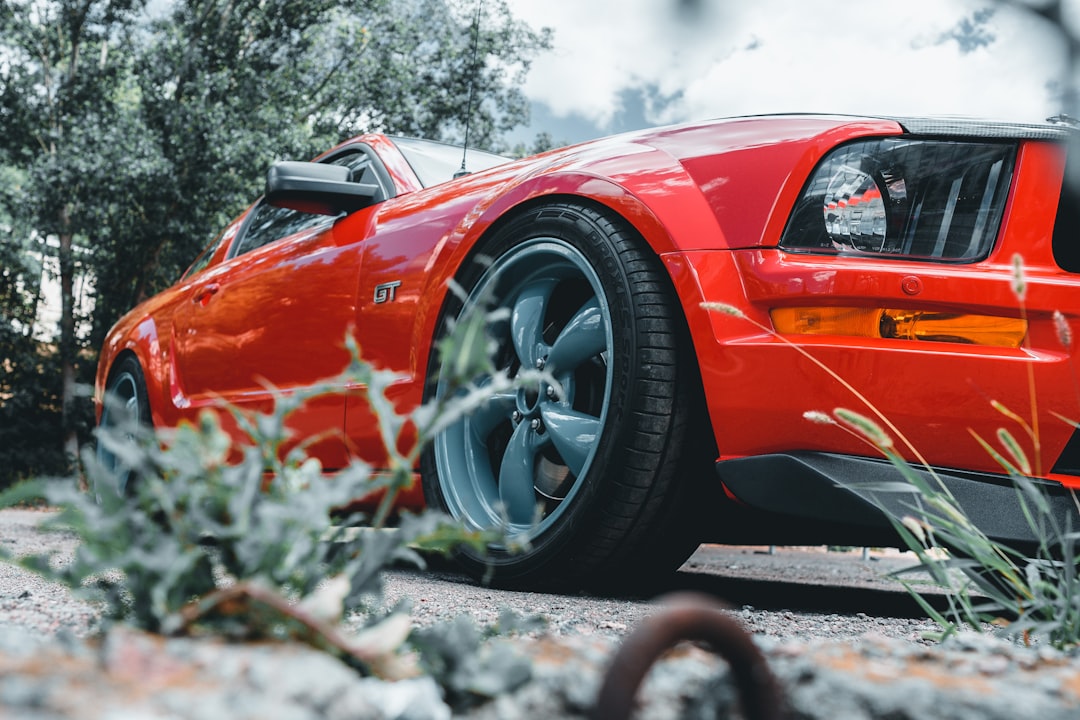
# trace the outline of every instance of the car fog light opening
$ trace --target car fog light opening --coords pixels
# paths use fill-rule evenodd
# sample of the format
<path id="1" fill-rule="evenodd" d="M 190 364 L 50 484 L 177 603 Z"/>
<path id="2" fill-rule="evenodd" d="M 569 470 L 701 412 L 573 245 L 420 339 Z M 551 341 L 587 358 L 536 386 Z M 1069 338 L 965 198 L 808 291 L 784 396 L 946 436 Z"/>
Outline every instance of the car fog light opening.
<path id="1" fill-rule="evenodd" d="M 788 307 L 771 309 L 771 318 L 777 332 L 786 335 L 833 335 L 872 338 L 946 342 L 1013 348 L 1019 347 L 1027 333 L 1027 323 L 1024 319 L 939 311 L 872 308 L 828 307 Z"/>
<path id="2" fill-rule="evenodd" d="M 780 244 L 786 251 L 931 260 L 947 262 L 973 262 L 987 257 L 997 237 L 1011 181 L 1016 149 L 1012 143 L 889 138 L 855 142 L 835 149 L 818 164 L 792 214 Z"/>

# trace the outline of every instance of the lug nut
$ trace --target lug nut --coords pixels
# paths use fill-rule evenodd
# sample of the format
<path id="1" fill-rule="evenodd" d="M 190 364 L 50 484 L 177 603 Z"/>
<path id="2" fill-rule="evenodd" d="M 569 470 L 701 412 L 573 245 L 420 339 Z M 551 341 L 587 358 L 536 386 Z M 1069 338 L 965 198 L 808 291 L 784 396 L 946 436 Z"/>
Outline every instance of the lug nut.
<path id="1" fill-rule="evenodd" d="M 514 424 L 520 423 L 522 419 L 522 414 L 516 410 L 512 412 L 511 418 Z"/>
<path id="2" fill-rule="evenodd" d="M 539 370 L 543 370 L 546 364 L 545 358 L 541 357 L 536 360 L 536 368 Z"/>
<path id="3" fill-rule="evenodd" d="M 534 430 L 539 431 L 541 427 L 541 421 L 537 418 L 533 418 L 530 423 L 530 427 Z"/>

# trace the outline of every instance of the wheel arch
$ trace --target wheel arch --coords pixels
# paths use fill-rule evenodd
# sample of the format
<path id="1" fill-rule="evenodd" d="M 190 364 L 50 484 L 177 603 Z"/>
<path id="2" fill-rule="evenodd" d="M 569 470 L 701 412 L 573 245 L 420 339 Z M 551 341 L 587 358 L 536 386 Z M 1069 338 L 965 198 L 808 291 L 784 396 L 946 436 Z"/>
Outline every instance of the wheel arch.
<path id="1" fill-rule="evenodd" d="M 100 423 L 105 391 L 117 365 L 128 357 L 134 358 L 142 371 L 150 408 L 153 426 L 160 427 L 171 424 L 166 412 L 166 405 L 170 399 L 169 374 L 165 354 L 162 350 L 163 342 L 159 335 L 157 324 L 151 316 L 147 315 L 123 327 L 115 327 L 107 339 L 103 352 L 104 362 L 99 362 L 94 399 L 95 403 L 95 421 Z"/>
<path id="2" fill-rule="evenodd" d="M 556 184 L 538 182 L 530 188 L 522 185 L 491 202 L 484 213 L 466 229 L 461 230 L 462 241 L 457 243 L 446 262 L 446 272 L 441 283 L 457 278 L 470 259 L 478 253 L 488 239 L 523 215 L 542 205 L 566 202 L 581 204 L 616 216 L 642 237 L 651 249 L 669 282 L 679 305 L 683 337 L 692 349 L 695 377 L 690 379 L 694 386 L 692 392 L 700 402 L 693 415 L 707 430 L 705 436 L 715 443 L 716 439 L 707 407 L 700 363 L 693 328 L 710 327 L 708 314 L 696 299 L 701 294 L 695 278 L 689 273 L 672 271 L 678 266 L 665 261 L 665 256 L 680 255 L 674 240 L 661 220 L 639 197 L 609 179 L 586 174 L 558 175 L 560 182 Z M 428 370 L 437 351 L 435 343 L 431 342 L 452 300 L 452 292 L 443 292 L 430 326 L 421 331 L 428 342 L 428 352 L 419 359 L 418 375 L 425 397 L 428 390 Z M 552 180 L 554 176 L 542 176 L 539 180 Z M 715 216 L 710 215 L 711 220 L 715 225 Z"/>
<path id="3" fill-rule="evenodd" d="M 435 318 L 429 319 L 419 331 L 422 337 L 430 335 L 443 311 L 447 300 L 445 282 L 458 276 L 461 269 L 490 236 L 523 214 L 542 204 L 561 202 L 577 202 L 615 213 L 641 236 L 658 257 L 681 250 L 669 226 L 637 193 L 610 178 L 586 171 L 558 171 L 535 176 L 516 183 L 507 191 L 491 195 L 481 200 L 474 211 L 468 214 L 449 235 L 446 241 L 437 246 L 429 267 L 444 269 L 429 278 L 428 292 L 437 291 L 442 298 Z M 665 271 L 675 286 L 676 294 L 681 298 L 680 279 L 672 275 L 665 265 Z M 698 220 L 716 225 L 716 217 L 705 207 L 706 214 Z"/>
<path id="4" fill-rule="evenodd" d="M 624 188 L 608 179 L 588 174 L 563 173 L 541 176 L 515 186 L 508 192 L 486 199 L 476 213 L 464 219 L 450 235 L 450 240 L 437 247 L 429 266 L 443 270 L 429 277 L 427 291 L 440 299 L 434 312 L 416 328 L 415 347 L 434 336 L 453 294 L 447 290 L 447 283 L 460 277 L 462 270 L 490 238 L 523 215 L 542 205 L 563 202 L 576 202 L 616 214 L 643 237 L 659 258 L 661 251 L 656 247 L 671 248 L 671 237 L 648 207 Z M 424 377 L 436 347 L 432 342 L 416 370 Z"/>

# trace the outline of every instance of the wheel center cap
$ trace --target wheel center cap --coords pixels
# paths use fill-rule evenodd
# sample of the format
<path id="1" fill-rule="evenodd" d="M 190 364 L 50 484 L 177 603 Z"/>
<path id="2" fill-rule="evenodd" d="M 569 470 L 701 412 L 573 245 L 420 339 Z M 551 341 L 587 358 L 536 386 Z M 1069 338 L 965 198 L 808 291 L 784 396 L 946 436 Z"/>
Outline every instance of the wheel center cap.
<path id="1" fill-rule="evenodd" d="M 526 418 L 531 418 L 538 417 L 540 413 L 540 404 L 541 394 L 539 386 L 521 387 L 517 390 L 516 403 L 518 411 Z"/>

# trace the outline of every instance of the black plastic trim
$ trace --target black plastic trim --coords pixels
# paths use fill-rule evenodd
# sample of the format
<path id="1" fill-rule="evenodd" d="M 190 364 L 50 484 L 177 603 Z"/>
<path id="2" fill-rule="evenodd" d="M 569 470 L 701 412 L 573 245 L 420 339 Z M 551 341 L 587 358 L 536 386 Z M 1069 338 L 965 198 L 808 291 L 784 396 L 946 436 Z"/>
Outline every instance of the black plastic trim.
<path id="1" fill-rule="evenodd" d="M 1059 199 L 1052 240 L 1054 258 L 1059 267 L 1070 273 L 1080 273 L 1080 144 L 1075 141 L 1068 146 L 1064 179 Z"/>
<path id="2" fill-rule="evenodd" d="M 268 204 L 314 213 L 335 216 L 343 212 L 350 213 L 374 204 L 381 191 L 380 185 L 350 182 L 348 167 L 315 162 L 282 161 L 273 165 L 268 171 L 264 199 Z M 304 204 L 310 204 L 314 209 L 308 209 Z"/>
<path id="3" fill-rule="evenodd" d="M 1063 141 L 1075 136 L 1076 131 L 1073 127 L 1063 124 L 1007 122 L 985 120 L 974 118 L 927 117 L 923 118 L 901 117 L 891 117 L 897 122 L 910 134 L 941 137 L 970 137 L 992 139 L 1042 140 Z"/>
<path id="4" fill-rule="evenodd" d="M 716 465 L 718 476 L 730 493 L 743 503 L 755 509 L 799 519 L 856 526 L 876 530 L 890 529 L 891 525 L 875 501 L 899 516 L 911 514 L 912 496 L 905 493 L 879 492 L 872 485 L 902 481 L 899 471 L 888 461 L 862 457 L 810 452 L 792 452 L 719 461 Z M 1008 476 L 951 469 L 934 468 L 935 474 L 950 491 L 971 520 L 990 537 L 999 541 L 1021 545 L 1033 543 L 1038 539 L 1025 520 L 1016 490 Z M 1045 490 L 1053 513 L 1064 523 L 1066 517 L 1071 517 L 1072 528 L 1079 526 L 1077 510 L 1070 492 L 1058 483 L 1033 478 L 1035 484 Z M 913 471 L 930 480 L 927 470 L 913 467 Z"/>
<path id="5" fill-rule="evenodd" d="M 1080 476 L 1080 429 L 1076 429 L 1060 455 L 1051 471 L 1052 473 L 1075 476 Z"/>

